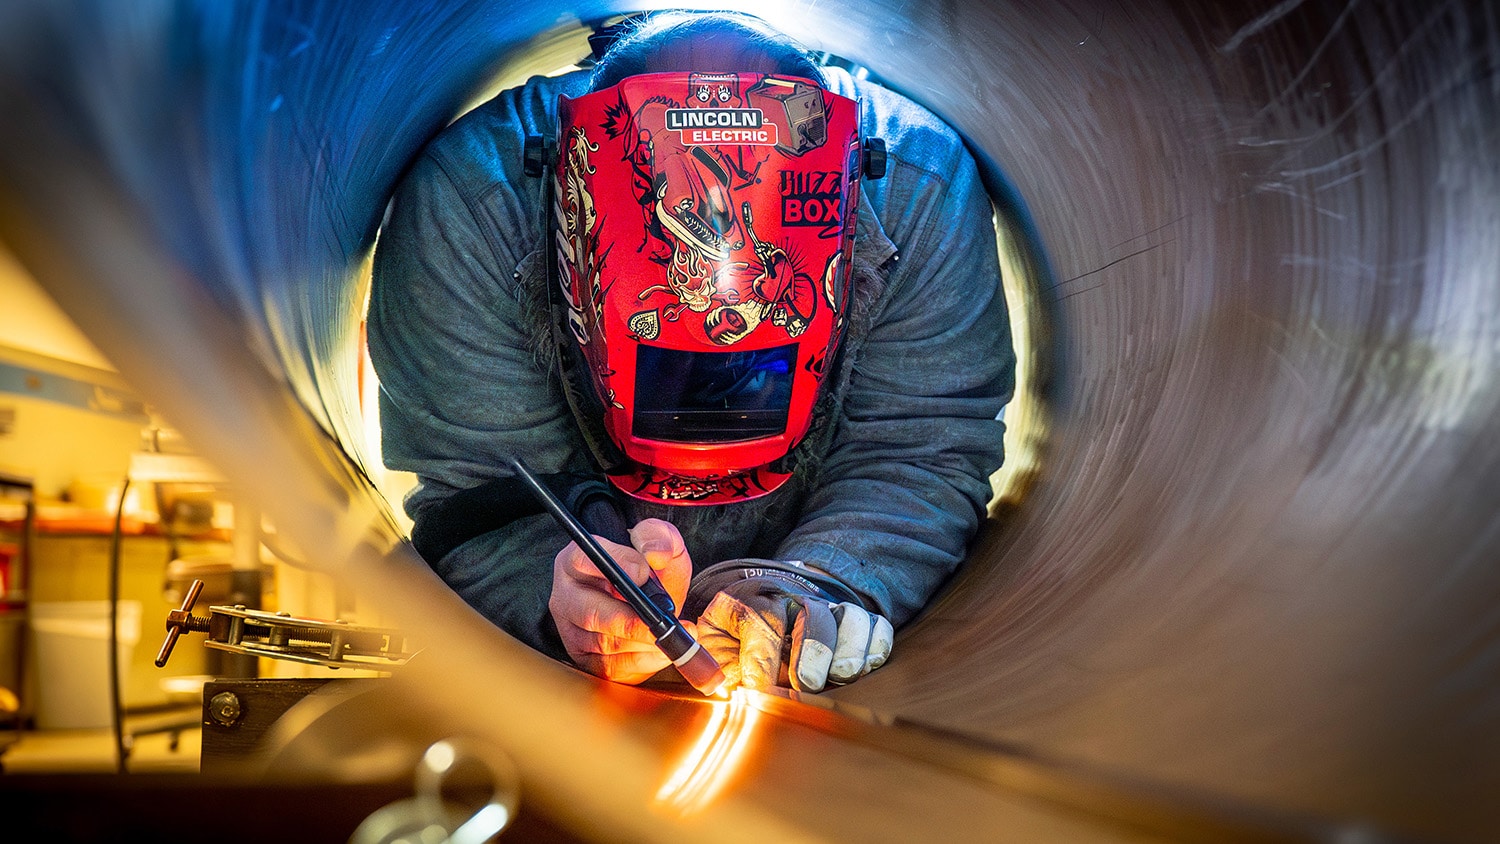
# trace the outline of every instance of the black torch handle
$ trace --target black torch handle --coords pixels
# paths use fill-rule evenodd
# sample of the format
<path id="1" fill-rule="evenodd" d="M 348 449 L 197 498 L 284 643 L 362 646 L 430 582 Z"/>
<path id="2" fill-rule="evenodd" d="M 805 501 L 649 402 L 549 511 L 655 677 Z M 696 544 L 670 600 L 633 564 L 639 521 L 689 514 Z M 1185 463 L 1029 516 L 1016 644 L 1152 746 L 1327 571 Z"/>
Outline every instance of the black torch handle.
<path id="1" fill-rule="evenodd" d="M 678 627 L 687 635 L 677 618 L 649 595 L 643 587 L 635 583 L 583 525 L 539 479 L 519 460 L 510 458 L 510 465 L 542 505 L 585 554 L 659 640 Z M 660 593 L 659 598 L 667 607 L 676 607 L 653 573 L 646 583 Z M 667 654 L 675 660 L 682 654 Z"/>
<path id="2" fill-rule="evenodd" d="M 589 534 L 625 546 L 632 545 L 628 529 L 623 518 L 611 500 L 603 493 L 587 495 L 573 502 L 571 511 L 565 502 L 564 509 L 569 511 Z M 650 600 L 667 615 L 677 617 L 677 608 L 672 598 L 660 581 L 656 571 L 651 569 L 646 582 L 640 585 Z"/>

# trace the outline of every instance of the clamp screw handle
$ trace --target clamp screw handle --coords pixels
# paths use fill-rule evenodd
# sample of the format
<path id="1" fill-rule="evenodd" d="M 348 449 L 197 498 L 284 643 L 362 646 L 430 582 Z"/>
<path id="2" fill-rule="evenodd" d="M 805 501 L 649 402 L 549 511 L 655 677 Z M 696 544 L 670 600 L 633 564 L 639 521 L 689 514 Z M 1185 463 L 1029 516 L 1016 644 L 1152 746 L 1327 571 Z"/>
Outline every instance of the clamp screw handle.
<path id="1" fill-rule="evenodd" d="M 203 581 L 195 579 L 191 584 L 179 609 L 169 611 L 166 623 L 167 635 L 154 661 L 158 668 L 165 666 L 179 637 L 186 632 L 208 632 L 210 627 L 210 619 L 193 616 L 191 612 L 204 586 Z"/>

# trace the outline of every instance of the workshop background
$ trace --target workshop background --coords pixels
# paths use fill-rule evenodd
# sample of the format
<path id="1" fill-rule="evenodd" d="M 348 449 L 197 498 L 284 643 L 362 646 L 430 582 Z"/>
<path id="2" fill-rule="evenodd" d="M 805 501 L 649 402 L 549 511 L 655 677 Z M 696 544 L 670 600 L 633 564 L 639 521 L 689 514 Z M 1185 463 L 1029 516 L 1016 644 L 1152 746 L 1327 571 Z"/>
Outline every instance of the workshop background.
<path id="1" fill-rule="evenodd" d="M 153 665 L 167 612 L 178 605 L 191 579 L 205 580 L 204 604 L 252 597 L 230 594 L 234 569 L 253 570 L 260 582 L 252 604 L 334 617 L 337 590 L 331 580 L 236 541 L 236 504 L 233 486 L 164 422 L 7 250 L 0 252 L 0 431 L 0 691 L 0 719 L 9 729 L 0 761 L 5 770 L 115 770 L 114 746 L 101 731 L 111 723 L 107 657 L 111 568 L 119 569 L 122 700 L 142 741 L 133 769 L 198 769 L 191 727 L 199 721 L 201 687 L 210 670 L 225 668 L 206 648 L 184 648 L 164 670 Z M 319 673 L 300 666 L 266 660 L 256 674 L 304 677 Z M 165 744 L 187 733 L 190 747 L 170 751 Z M 22 747 L 16 746 L 27 725 L 39 731 Z M 164 477 L 159 460 L 178 461 Z"/>

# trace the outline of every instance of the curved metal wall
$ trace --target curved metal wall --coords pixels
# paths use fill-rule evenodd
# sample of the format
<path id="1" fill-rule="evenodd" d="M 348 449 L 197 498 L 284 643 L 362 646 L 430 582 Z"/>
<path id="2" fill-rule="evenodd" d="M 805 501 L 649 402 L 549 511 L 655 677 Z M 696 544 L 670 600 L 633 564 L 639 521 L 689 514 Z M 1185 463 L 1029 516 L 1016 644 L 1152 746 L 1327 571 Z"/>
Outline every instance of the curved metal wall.
<path id="1" fill-rule="evenodd" d="M 1018 511 L 988 528 L 963 576 L 902 638 L 887 668 L 822 700 L 873 725 L 855 730 L 782 700 L 749 774 L 697 820 L 653 817 L 650 789 L 579 764 L 583 746 L 647 781 L 659 773 L 683 705 L 579 679 L 536 659 L 457 612 L 421 573 L 336 439 L 352 443 L 353 322 L 360 305 L 360 272 L 392 185 L 409 157 L 509 55 L 571 15 L 602 16 L 613 7 L 552 4 L 285 3 L 18 3 L 0 14 L 0 233 L 127 376 L 327 567 L 409 585 L 402 610 L 430 635 L 476 646 L 421 676 L 455 678 L 426 704 L 505 743 L 547 810 L 584 834 L 675 835 L 945 829 L 951 811 L 1037 838 L 1180 830 L 1004 774 L 1008 761 L 1033 759 L 1175 805 L 1269 818 L 1258 830 L 1409 833 L 1468 839 L 1500 834 L 1492 798 L 1500 783 L 1500 425 L 1500 27 L 1492 3 L 1266 2 L 1218 8 L 1171 2 L 785 4 L 758 10 L 806 42 L 861 62 L 946 116 L 1003 169 L 1029 207 L 1048 260 L 1037 295 L 1048 317 L 1049 427 L 1040 477 Z M 853 765 L 869 788 L 916 789 L 919 797 L 894 801 L 843 785 Z"/>

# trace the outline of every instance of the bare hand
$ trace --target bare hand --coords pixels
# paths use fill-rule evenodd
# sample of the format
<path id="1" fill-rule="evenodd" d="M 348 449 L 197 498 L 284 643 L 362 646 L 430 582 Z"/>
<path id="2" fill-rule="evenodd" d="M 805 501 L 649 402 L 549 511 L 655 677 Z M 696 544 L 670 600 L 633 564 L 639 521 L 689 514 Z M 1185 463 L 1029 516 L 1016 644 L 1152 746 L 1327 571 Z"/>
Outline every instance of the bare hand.
<path id="1" fill-rule="evenodd" d="M 549 606 L 565 647 L 577 666 L 591 673 L 618 682 L 633 684 L 642 682 L 671 664 L 657 647 L 653 635 L 575 543 L 571 543 L 555 556 L 552 591 Z M 677 527 L 661 520 L 647 519 L 630 529 L 631 547 L 595 538 L 636 584 L 644 583 L 653 570 L 678 607 L 683 605 L 693 566 Z"/>

